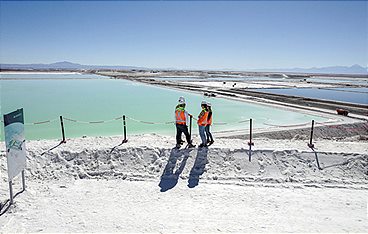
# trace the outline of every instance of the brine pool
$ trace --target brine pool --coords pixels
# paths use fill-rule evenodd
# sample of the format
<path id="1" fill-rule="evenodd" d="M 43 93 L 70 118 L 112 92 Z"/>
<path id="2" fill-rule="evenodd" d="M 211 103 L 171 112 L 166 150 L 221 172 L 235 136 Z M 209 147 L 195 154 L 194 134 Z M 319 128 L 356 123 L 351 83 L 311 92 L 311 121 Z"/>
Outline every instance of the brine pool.
<path id="1" fill-rule="evenodd" d="M 252 118 L 255 128 L 267 128 L 271 125 L 291 125 L 309 122 L 313 119 L 317 121 L 328 121 L 323 117 L 286 110 L 281 108 L 218 98 L 209 98 L 199 94 L 162 88 L 124 80 L 110 79 L 104 76 L 97 80 L 95 75 L 79 74 L 74 74 L 72 79 L 61 79 L 66 75 L 54 74 L 49 74 L 47 80 L 38 80 L 37 74 L 19 74 L 19 77 L 30 79 L 14 80 L 6 80 L 8 74 L 1 74 L 1 111 L 2 115 L 13 111 L 19 108 L 23 108 L 26 122 L 25 131 L 26 139 L 54 139 L 61 138 L 59 116 L 80 121 L 74 122 L 64 119 L 66 137 L 71 138 L 85 136 L 109 136 L 122 134 L 122 119 L 113 119 L 123 115 L 127 115 L 127 129 L 129 134 L 154 133 L 168 135 L 175 135 L 175 128 L 173 123 L 166 123 L 174 120 L 174 109 L 180 96 L 184 96 L 187 101 L 187 110 L 196 117 L 199 113 L 201 100 L 212 102 L 214 116 L 213 118 L 214 124 L 212 128 L 214 132 L 247 129 L 250 124 L 245 121 Z M 85 123 L 92 121 L 100 121 L 102 120 L 111 120 L 104 123 Z M 53 120 L 44 124 L 33 124 L 31 123 Z M 197 133 L 197 127 L 194 121 L 193 133 Z M 1 139 L 4 140 L 4 130 L 2 126 Z M 140 120 L 145 122 L 138 122 L 134 120 Z"/>
<path id="2" fill-rule="evenodd" d="M 346 102 L 359 104 L 368 105 L 368 88 L 309 88 L 278 88 L 280 89 L 272 88 L 266 88 L 264 89 L 256 89 L 254 90 L 268 93 L 288 95 L 304 97 L 310 98 L 314 98 L 328 100 Z"/>

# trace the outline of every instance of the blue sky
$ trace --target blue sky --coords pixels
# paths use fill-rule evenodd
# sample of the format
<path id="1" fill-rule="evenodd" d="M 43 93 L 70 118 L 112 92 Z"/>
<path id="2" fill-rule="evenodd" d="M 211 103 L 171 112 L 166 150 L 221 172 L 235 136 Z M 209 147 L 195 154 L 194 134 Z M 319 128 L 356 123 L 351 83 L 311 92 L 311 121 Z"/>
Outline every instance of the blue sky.
<path id="1" fill-rule="evenodd" d="M 283 68 L 345 65 L 350 66 L 354 64 L 366 66 L 368 58 L 367 17 L 367 1 L 313 1 L 309 2 L 277 1 L 239 1 L 231 2 L 209 1 L 202 2 L 162 1 L 136 2 L 131 1 L 91 2 L 62 2 L 10 2 L 2 1 L 0 7 L 0 63 L 48 63 L 66 60 L 83 64 L 116 65 L 129 65 L 156 68 L 213 69 Z"/>

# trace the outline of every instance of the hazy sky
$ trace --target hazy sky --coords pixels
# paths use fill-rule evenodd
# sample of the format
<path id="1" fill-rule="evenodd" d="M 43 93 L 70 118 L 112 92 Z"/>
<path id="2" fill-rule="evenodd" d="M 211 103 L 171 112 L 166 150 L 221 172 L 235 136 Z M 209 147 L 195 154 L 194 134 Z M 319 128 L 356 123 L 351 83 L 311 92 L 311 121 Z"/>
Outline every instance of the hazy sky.
<path id="1" fill-rule="evenodd" d="M 48 63 L 67 60 L 75 63 L 106 65 L 129 65 L 159 68 L 230 69 L 307 67 L 319 66 L 349 65 L 358 64 L 366 67 L 368 58 L 367 17 L 367 1 L 313 1 L 309 2 L 277 1 L 262 1 L 258 2 L 246 1 L 224 2 L 214 1 L 198 2 L 164 1 L 134 2 L 130 1 L 92 2 L 83 1 L 79 2 L 2 2 L 0 4 L 0 63 Z"/>

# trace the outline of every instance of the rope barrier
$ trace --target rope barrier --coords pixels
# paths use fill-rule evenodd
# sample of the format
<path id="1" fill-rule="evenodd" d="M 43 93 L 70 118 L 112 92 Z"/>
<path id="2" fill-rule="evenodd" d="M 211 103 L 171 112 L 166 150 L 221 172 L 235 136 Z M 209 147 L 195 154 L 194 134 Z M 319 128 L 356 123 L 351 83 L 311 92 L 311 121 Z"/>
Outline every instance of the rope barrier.
<path id="1" fill-rule="evenodd" d="M 163 125 L 176 123 L 174 121 L 162 122 L 154 122 L 139 120 L 133 118 L 128 116 L 126 116 L 127 118 L 135 122 L 137 122 L 147 124 L 152 124 L 150 125 L 155 124 L 159 124 Z"/>
<path id="2" fill-rule="evenodd" d="M 250 122 L 250 120 L 244 120 L 236 122 L 237 123 L 243 123 Z"/>
<path id="3" fill-rule="evenodd" d="M 227 125 L 229 123 L 221 122 L 216 122 L 218 123 L 213 123 L 213 125 Z"/>
<path id="4" fill-rule="evenodd" d="M 322 122 L 316 122 L 316 124 L 321 125 L 328 127 L 333 127 L 338 125 L 330 125 L 327 123 L 336 123 L 334 122 L 324 122 L 326 123 Z"/>
<path id="5" fill-rule="evenodd" d="M 77 122 L 77 120 L 72 119 L 65 117 L 64 118 L 64 119 L 69 121 L 72 122 Z"/>
<path id="6" fill-rule="evenodd" d="M 316 125 L 320 125 L 331 128 L 336 128 L 339 126 L 337 125 L 328 125 L 324 123 L 316 122 Z"/>
<path id="7" fill-rule="evenodd" d="M 350 127 L 341 125 L 328 125 L 324 123 L 320 122 L 316 122 L 316 123 L 325 127 L 339 129 L 353 131 L 359 131 L 359 129 L 354 127 Z"/>
<path id="8" fill-rule="evenodd" d="M 58 120 L 57 118 L 49 120 L 35 122 L 29 123 L 25 123 L 23 124 L 29 126 L 32 125 L 39 125 L 46 124 L 54 122 Z"/>
<path id="9" fill-rule="evenodd" d="M 89 121 L 90 124 L 96 124 L 101 123 L 105 123 L 105 121 Z"/>
<path id="10" fill-rule="evenodd" d="M 309 125 L 309 122 L 306 123 L 290 125 L 278 125 L 267 123 L 262 123 L 265 125 L 275 127 L 294 127 L 305 126 Z M 330 123 L 337 123 L 340 121 L 335 119 L 334 120 L 330 120 L 326 122 L 316 122 L 314 123 L 318 124 L 328 127 L 336 127 L 336 125 L 327 125 Z"/>
<path id="11" fill-rule="evenodd" d="M 107 120 L 87 121 L 83 121 L 64 117 L 65 120 L 72 122 L 84 124 L 101 124 L 110 122 L 120 120 L 124 117 L 122 116 L 118 116 L 118 117 L 111 119 Z M 166 125 L 173 124 L 176 122 L 174 121 L 160 122 L 156 122 L 140 120 L 127 116 L 125 117 L 135 122 L 140 123 L 152 125 Z M 336 128 L 353 129 L 355 128 L 352 128 L 344 127 L 336 125 L 329 125 L 329 123 L 336 123 L 340 121 L 335 119 L 334 120 L 325 122 L 316 122 L 316 125 L 321 125 L 332 128 Z M 267 126 L 283 128 L 292 127 L 300 127 L 309 125 L 309 122 L 305 123 L 290 125 L 279 125 L 268 123 L 262 123 Z M 243 120 L 232 122 L 214 122 L 213 125 L 216 126 L 229 125 L 245 123 L 250 122 L 249 118 L 248 120 Z M 25 123 L 25 125 L 38 125 L 47 124 L 58 120 L 56 117 L 55 119 L 35 122 L 31 123 Z M 266 120 L 270 120 L 271 119 L 262 118 Z M 5 122 L 2 119 L 1 122 Z M 195 118 L 193 117 L 193 119 L 197 119 Z"/>
<path id="12" fill-rule="evenodd" d="M 249 122 L 251 120 L 247 119 L 249 120 L 244 120 L 232 122 L 227 122 L 229 123 L 223 122 L 216 122 L 212 124 L 214 125 L 228 125 L 237 124 Z"/>
<path id="13" fill-rule="evenodd" d="M 265 125 L 275 127 L 294 127 L 305 126 L 309 125 L 309 122 L 301 124 L 289 125 L 277 125 L 266 123 L 262 123 Z"/>
<path id="14" fill-rule="evenodd" d="M 122 116 L 120 116 L 115 118 L 107 120 L 90 121 L 85 121 L 77 120 L 65 117 L 63 118 L 66 120 L 72 122 L 86 124 L 97 124 L 106 123 L 122 119 Z"/>
<path id="15" fill-rule="evenodd" d="M 34 122 L 29 123 L 25 123 L 23 124 L 29 126 L 32 125 L 40 125 L 54 122 L 58 120 L 58 118 L 53 119 L 49 120 Z M 3 124 L 5 122 L 2 120 L 0 120 Z"/>
<path id="16" fill-rule="evenodd" d="M 100 124 L 107 123 L 115 121 L 122 119 L 122 115 L 112 119 L 107 120 L 85 121 L 73 119 L 66 117 L 64 117 L 64 119 L 70 122 L 72 122 L 84 124 Z M 154 122 L 150 121 L 140 120 L 127 116 L 125 117 L 135 122 L 152 125 L 165 125 L 174 124 L 175 122 L 176 121 L 158 122 Z M 246 123 L 250 121 L 248 118 L 247 120 L 243 120 L 231 122 L 216 122 L 212 124 L 215 126 L 228 125 Z M 296 124 L 292 125 L 279 125 L 268 123 L 262 123 L 265 125 L 275 127 L 296 127 L 305 126 L 309 124 L 309 123 Z M 29 123 L 25 123 L 25 125 L 39 125 L 46 124 L 54 122 L 58 120 L 58 118 L 54 119 Z M 338 122 L 338 120 L 332 120 L 334 121 L 322 122 L 316 122 L 316 124 L 325 126 L 330 127 L 338 127 L 335 125 L 328 125 L 328 123 L 331 123 Z M 5 122 L 2 119 L 1 122 Z M 193 119 L 195 119 L 196 120 L 197 119 L 193 117 Z M 266 119 L 269 120 L 271 119 Z"/>
<path id="17" fill-rule="evenodd" d="M 26 123 L 26 125 L 39 125 L 49 123 L 54 122 L 58 120 L 57 118 L 50 120 L 42 121 L 31 123 Z"/>
<path id="18" fill-rule="evenodd" d="M 339 119 L 329 119 L 329 120 L 324 122 L 320 122 L 316 121 L 317 124 L 321 124 L 324 125 L 322 124 L 334 123 L 341 122 L 341 120 Z"/>
<path id="19" fill-rule="evenodd" d="M 87 121 L 83 121 L 67 118 L 68 117 L 63 117 L 65 120 L 77 123 L 87 124 L 91 123 Z"/>
<path id="20" fill-rule="evenodd" d="M 127 116 L 127 118 L 133 121 L 141 123 L 154 125 L 155 124 L 174 124 L 175 122 L 176 121 L 160 122 L 155 122 L 139 120 Z M 213 125 L 225 125 L 230 124 L 245 123 L 251 121 L 249 120 L 240 120 L 242 121 L 230 122 L 231 123 L 221 122 L 213 123 Z M 196 120 L 197 119 L 193 117 L 193 119 L 194 119 Z"/>
<path id="21" fill-rule="evenodd" d="M 33 124 L 36 125 L 48 123 L 51 121 L 49 120 L 46 121 L 36 122 Z"/>
<path id="22" fill-rule="evenodd" d="M 115 118 L 107 120 L 88 121 L 84 121 L 73 119 L 66 117 L 62 117 L 66 120 L 72 122 L 86 124 L 99 124 L 106 123 L 122 119 L 122 116 L 120 116 Z M 173 124 L 176 122 L 174 121 L 160 122 L 156 122 L 140 120 L 127 116 L 125 117 L 135 122 L 146 124 L 155 125 L 164 125 Z M 216 122 L 212 124 L 214 125 L 227 125 L 245 123 L 251 121 L 248 119 L 246 120 L 244 120 L 232 122 Z M 25 125 L 35 125 L 49 123 L 55 121 L 59 119 L 52 119 L 54 120 L 49 120 L 32 123 L 25 123 Z M 197 119 L 193 117 L 193 119 L 197 120 Z"/>

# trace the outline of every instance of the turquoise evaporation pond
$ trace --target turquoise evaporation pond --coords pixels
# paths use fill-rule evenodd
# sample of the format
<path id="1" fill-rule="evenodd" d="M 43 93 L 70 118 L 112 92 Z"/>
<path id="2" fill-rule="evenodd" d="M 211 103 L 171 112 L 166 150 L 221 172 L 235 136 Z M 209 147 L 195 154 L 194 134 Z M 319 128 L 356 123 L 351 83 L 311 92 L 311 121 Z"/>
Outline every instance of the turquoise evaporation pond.
<path id="1" fill-rule="evenodd" d="M 320 88 L 281 88 L 277 89 L 273 88 L 265 88 L 263 89 L 254 89 L 254 90 L 268 93 L 289 95 L 305 97 L 337 101 L 347 102 L 352 103 L 363 104 L 368 105 L 368 88 L 330 88 L 326 89 Z"/>
<path id="2" fill-rule="evenodd" d="M 69 73 L 32 73 L 28 74 L 22 73 L 12 73 L 6 74 L 8 73 L 2 74 L 0 72 L 0 78 L 3 79 L 97 79 L 106 78 L 106 77 L 98 75 L 92 74 Z"/>
<path id="3" fill-rule="evenodd" d="M 313 118 L 317 121 L 325 121 L 325 118 L 266 106 L 218 98 L 208 98 L 199 94 L 162 88 L 129 81 L 104 78 L 106 79 L 80 79 L 72 80 L 68 79 L 32 80 L 0 80 L 1 90 L 1 113 L 3 114 L 11 112 L 19 108 L 24 108 L 25 122 L 30 123 L 55 119 L 57 120 L 50 123 L 25 126 L 26 139 L 61 139 L 61 133 L 59 119 L 60 114 L 65 117 L 82 121 L 90 121 L 109 120 L 124 114 L 135 119 L 152 122 L 166 122 L 174 120 L 174 109 L 180 96 L 184 96 L 187 101 L 187 110 L 196 117 L 200 111 L 200 104 L 203 99 L 212 102 L 214 114 L 214 122 L 225 122 L 231 124 L 225 125 L 215 125 L 211 128 L 215 131 L 247 129 L 250 123 L 233 123 L 253 118 L 254 126 L 258 128 L 270 127 L 263 124 L 289 125 L 310 122 Z M 122 135 L 122 120 L 115 120 L 107 123 L 93 124 L 77 123 L 64 120 L 66 137 L 71 138 L 85 136 L 99 136 Z M 160 124 L 156 125 L 140 123 L 127 119 L 127 126 L 128 134 L 155 133 L 174 136 L 175 132 L 174 124 Z M 193 122 L 193 133 L 197 133 L 198 129 L 195 122 Z M 4 140 L 2 127 L 1 139 Z M 59 75 L 49 75 L 54 78 Z"/>

